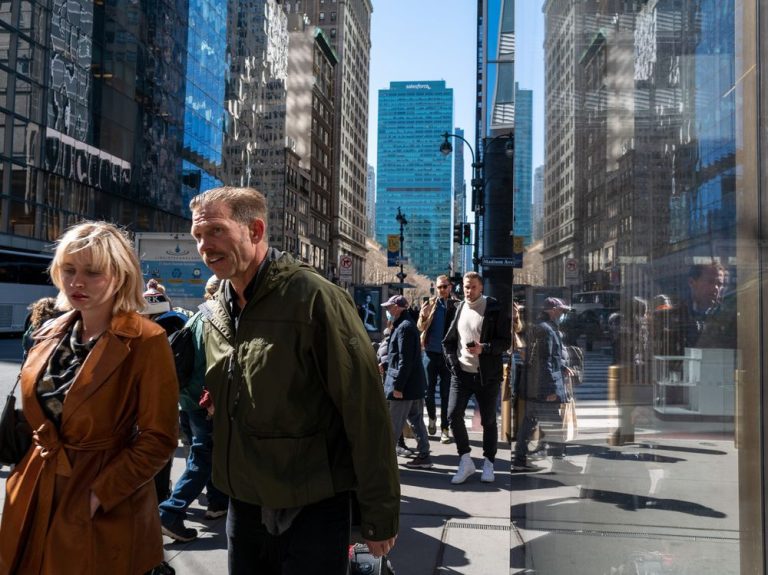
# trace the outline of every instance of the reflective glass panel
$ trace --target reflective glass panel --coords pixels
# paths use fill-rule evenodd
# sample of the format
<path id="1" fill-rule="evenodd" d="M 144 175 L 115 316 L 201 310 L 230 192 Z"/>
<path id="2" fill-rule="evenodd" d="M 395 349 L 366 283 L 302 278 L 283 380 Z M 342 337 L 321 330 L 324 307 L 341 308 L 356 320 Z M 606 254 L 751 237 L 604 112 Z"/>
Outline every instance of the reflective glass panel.
<path id="1" fill-rule="evenodd" d="M 762 338 L 757 310 L 760 293 L 756 215 L 758 203 L 756 133 L 755 3 L 736 0 L 587 2 L 548 0 L 517 5 L 516 58 L 518 88 L 533 91 L 532 118 L 515 117 L 516 126 L 533 121 L 532 159 L 541 181 L 531 211 L 540 214 L 520 277 L 542 277 L 538 285 L 516 284 L 515 296 L 526 324 L 516 359 L 512 480 L 512 573 L 560 574 L 669 573 L 763 573 L 762 450 L 759 424 Z"/>

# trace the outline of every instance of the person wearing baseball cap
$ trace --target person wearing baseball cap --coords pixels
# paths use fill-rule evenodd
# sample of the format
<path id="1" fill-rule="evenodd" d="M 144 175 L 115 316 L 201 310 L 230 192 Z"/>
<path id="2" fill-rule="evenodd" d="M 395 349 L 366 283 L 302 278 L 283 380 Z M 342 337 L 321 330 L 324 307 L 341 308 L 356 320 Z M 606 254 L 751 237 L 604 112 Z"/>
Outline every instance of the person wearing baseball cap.
<path id="1" fill-rule="evenodd" d="M 570 311 L 571 307 L 566 304 L 562 299 L 555 297 L 550 297 L 545 300 L 543 307 L 543 311 L 556 311 L 560 312 L 557 317 L 561 317 L 566 311 Z"/>
<path id="2" fill-rule="evenodd" d="M 541 468 L 529 464 L 527 460 L 529 439 L 533 431 L 540 422 L 545 423 L 554 428 L 560 429 L 562 425 L 559 414 L 560 404 L 568 401 L 565 383 L 565 375 L 569 373 L 563 341 L 559 326 L 564 314 L 572 308 L 561 299 L 556 297 L 549 297 L 544 300 L 541 314 L 533 330 L 532 345 L 529 344 L 527 361 L 529 366 L 526 389 L 522 390 L 526 399 L 526 412 L 516 439 L 515 451 L 512 468 L 513 472 L 535 471 Z M 555 457 L 563 457 L 565 453 L 565 443 L 561 440 L 557 447 L 553 447 Z"/>
<path id="3" fill-rule="evenodd" d="M 429 456 L 430 450 L 427 430 L 423 420 L 424 400 L 426 392 L 426 379 L 421 356 L 420 334 L 413 319 L 408 311 L 408 301 L 403 295 L 394 295 L 381 305 L 385 310 L 387 318 L 392 324 L 392 330 L 388 340 L 387 359 L 384 374 L 384 390 L 389 406 L 391 423 L 394 437 L 398 437 L 406 421 L 412 426 L 417 442 L 417 456 L 404 467 L 415 469 L 427 469 L 434 466 Z"/>

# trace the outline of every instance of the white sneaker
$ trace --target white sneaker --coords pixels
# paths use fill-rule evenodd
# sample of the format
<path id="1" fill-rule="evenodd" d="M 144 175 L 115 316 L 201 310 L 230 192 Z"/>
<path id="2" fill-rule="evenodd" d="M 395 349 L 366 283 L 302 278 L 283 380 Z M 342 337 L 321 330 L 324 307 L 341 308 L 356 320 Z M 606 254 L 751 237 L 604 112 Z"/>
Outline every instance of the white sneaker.
<path id="1" fill-rule="evenodd" d="M 489 483 L 494 482 L 494 463 L 486 458 L 484 462 L 483 468 L 481 476 L 481 482 Z"/>
<path id="2" fill-rule="evenodd" d="M 443 429 L 441 432 L 441 436 L 440 440 L 442 444 L 447 444 L 451 442 L 451 438 L 448 429 Z"/>
<path id="3" fill-rule="evenodd" d="M 451 484 L 460 484 L 466 481 L 469 477 L 475 473 L 476 469 L 469 453 L 465 453 L 460 458 L 458 470 L 451 480 Z"/>

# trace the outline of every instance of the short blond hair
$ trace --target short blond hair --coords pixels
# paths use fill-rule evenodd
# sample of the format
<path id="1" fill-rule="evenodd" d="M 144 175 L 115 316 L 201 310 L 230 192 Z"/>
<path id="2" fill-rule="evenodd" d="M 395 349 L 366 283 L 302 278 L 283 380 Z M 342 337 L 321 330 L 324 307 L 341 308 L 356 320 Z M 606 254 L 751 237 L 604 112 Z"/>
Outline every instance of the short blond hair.
<path id="1" fill-rule="evenodd" d="M 483 280 L 482 276 L 478 273 L 474 271 L 470 271 L 466 273 L 465 273 L 463 277 L 463 281 L 476 279 L 477 280 L 483 285 Z"/>
<path id="2" fill-rule="evenodd" d="M 113 310 L 113 314 L 123 311 L 137 311 L 142 309 L 146 303 L 143 296 L 144 283 L 138 258 L 133 249 L 132 243 L 125 232 L 113 224 L 101 221 L 85 221 L 68 229 L 57 242 L 55 254 L 49 269 L 50 276 L 55 286 L 60 290 L 57 299 L 57 307 L 62 310 L 73 309 L 66 298 L 62 276 L 62 267 L 67 257 L 89 249 L 94 269 L 106 272 L 113 276 L 117 288 Z"/>
<path id="3" fill-rule="evenodd" d="M 249 225 L 256 219 L 261 219 L 267 227 L 267 202 L 265 196 L 255 188 L 226 186 L 208 190 L 193 197 L 188 205 L 192 212 L 201 209 L 208 203 L 222 203 L 230 208 L 231 218 L 240 224 Z"/>

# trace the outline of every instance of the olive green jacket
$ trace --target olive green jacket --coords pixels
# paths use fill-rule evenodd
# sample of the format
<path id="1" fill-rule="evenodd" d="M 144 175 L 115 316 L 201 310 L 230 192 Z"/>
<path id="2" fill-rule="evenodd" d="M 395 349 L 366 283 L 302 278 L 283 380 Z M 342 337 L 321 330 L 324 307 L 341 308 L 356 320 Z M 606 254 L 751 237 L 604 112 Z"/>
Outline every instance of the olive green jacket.
<path id="1" fill-rule="evenodd" d="M 296 262 L 290 255 L 276 251 L 276 259 L 267 262 L 239 319 L 237 332 L 222 293 L 228 283 L 223 281 L 218 299 L 210 304 L 212 315 L 204 322 L 207 366 L 206 383 L 215 404 L 213 480 L 217 487 L 235 499 L 276 509 L 296 507 L 323 500 L 345 490 L 355 490 L 360 504 L 362 536 L 370 540 L 385 540 L 398 532 L 400 487 L 390 422 L 374 353 L 350 295 L 318 274 L 313 268 Z"/>

